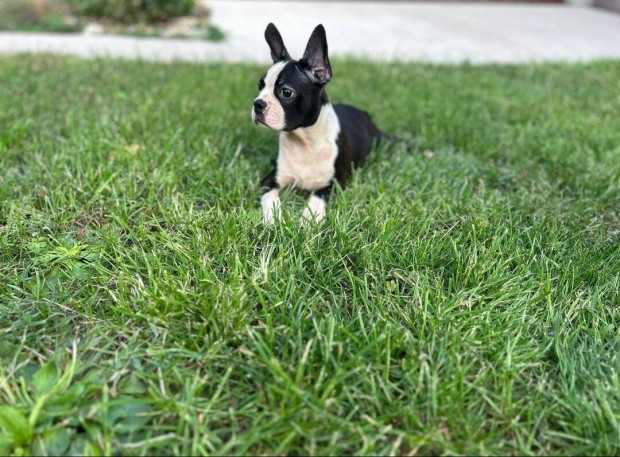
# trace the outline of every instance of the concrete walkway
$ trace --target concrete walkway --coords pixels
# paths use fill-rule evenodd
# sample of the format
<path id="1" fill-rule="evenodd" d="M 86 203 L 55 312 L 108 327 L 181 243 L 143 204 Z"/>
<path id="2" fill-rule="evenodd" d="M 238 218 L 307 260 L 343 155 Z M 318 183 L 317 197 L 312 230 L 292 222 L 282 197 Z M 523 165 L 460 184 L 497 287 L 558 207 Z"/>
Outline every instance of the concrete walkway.
<path id="1" fill-rule="evenodd" d="M 580 61 L 603 58 L 620 58 L 620 15 L 596 9 L 554 4 L 526 4 L 362 2 L 251 1 L 222 0 L 205 2 L 213 12 L 212 21 L 229 35 L 223 43 L 102 36 L 0 33 L 0 53 L 33 52 L 51 52 L 89 57 L 108 56 L 165 61 L 244 61 L 267 62 L 270 54 L 262 36 L 266 24 L 271 21 L 278 26 L 293 57 L 300 57 L 309 34 L 318 22 L 326 26 L 331 55 L 365 57 L 383 61 L 395 60 L 446 63 L 473 62 Z"/>

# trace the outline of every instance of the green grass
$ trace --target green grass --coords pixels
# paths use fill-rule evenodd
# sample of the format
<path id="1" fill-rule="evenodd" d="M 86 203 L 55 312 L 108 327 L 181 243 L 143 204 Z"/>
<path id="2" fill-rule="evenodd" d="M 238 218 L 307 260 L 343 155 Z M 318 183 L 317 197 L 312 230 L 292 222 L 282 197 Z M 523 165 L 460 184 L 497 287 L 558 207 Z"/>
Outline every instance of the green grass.
<path id="1" fill-rule="evenodd" d="M 234 65 L 170 65 L 20 56 L 0 59 L 0 404 L 0 453 L 181 454 L 380 454 L 400 453 L 537 454 L 620 454 L 620 62 L 579 65 L 483 66 L 378 65 L 360 61 L 335 61 L 330 99 L 350 102 L 370 111 L 382 129 L 410 138 L 410 150 L 400 144 L 379 151 L 330 204 L 324 225 L 307 230 L 299 222 L 306 196 L 293 192 L 283 195 L 284 222 L 272 229 L 261 226 L 258 185 L 276 152 L 277 135 L 253 126 L 249 113 L 263 67 Z"/>

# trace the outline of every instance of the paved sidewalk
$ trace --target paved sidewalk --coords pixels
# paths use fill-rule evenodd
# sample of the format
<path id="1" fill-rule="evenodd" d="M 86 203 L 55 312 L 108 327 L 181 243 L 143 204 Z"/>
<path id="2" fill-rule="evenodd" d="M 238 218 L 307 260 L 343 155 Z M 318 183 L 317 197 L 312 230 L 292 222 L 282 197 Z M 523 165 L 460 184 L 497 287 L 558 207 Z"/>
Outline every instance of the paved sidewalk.
<path id="1" fill-rule="evenodd" d="M 449 3 L 258 1 L 219 0 L 206 2 L 213 12 L 212 21 L 229 35 L 223 43 L 102 36 L 0 33 L 0 53 L 31 52 L 51 52 L 89 57 L 108 56 L 154 60 L 265 62 L 269 60 L 269 52 L 263 38 L 264 27 L 271 21 L 278 26 L 293 57 L 300 57 L 308 37 L 314 26 L 320 22 L 326 26 L 331 55 L 365 57 L 380 60 L 422 61 L 444 63 L 473 62 L 579 61 L 603 58 L 620 58 L 620 15 L 596 9 L 554 4 L 453 4 Z"/>

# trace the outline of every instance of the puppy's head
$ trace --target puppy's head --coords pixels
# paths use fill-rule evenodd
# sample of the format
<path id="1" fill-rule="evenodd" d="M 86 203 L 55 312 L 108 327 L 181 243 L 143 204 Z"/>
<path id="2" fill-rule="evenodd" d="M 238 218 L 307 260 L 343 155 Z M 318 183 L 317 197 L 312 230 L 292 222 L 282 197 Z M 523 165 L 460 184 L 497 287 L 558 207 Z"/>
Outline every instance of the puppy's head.
<path id="1" fill-rule="evenodd" d="M 323 87 L 330 81 L 332 74 L 328 56 L 328 51 L 325 30 L 322 25 L 318 25 L 314 30 L 309 40 L 302 58 L 297 61 L 291 58 L 276 27 L 271 23 L 266 27 L 265 38 L 270 48 L 272 58 L 274 63 L 259 81 L 258 86 L 260 92 L 254 102 L 252 113 L 252 118 L 255 123 L 276 130 L 290 131 L 300 127 L 306 127 L 314 124 L 318 117 L 322 106 L 327 100 L 323 92 Z"/>

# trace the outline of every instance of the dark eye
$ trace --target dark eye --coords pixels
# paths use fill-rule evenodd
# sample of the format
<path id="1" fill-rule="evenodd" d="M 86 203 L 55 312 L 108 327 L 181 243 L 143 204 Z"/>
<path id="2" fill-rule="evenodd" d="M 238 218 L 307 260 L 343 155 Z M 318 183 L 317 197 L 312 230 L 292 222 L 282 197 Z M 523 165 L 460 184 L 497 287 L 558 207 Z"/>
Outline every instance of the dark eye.
<path id="1" fill-rule="evenodd" d="M 281 94 L 283 98 L 291 98 L 293 95 L 293 91 L 289 89 L 285 88 L 283 90 L 282 88 Z"/>
<path id="2" fill-rule="evenodd" d="M 258 83 L 258 89 L 261 90 L 265 87 L 265 83 L 263 79 L 261 79 Z"/>

